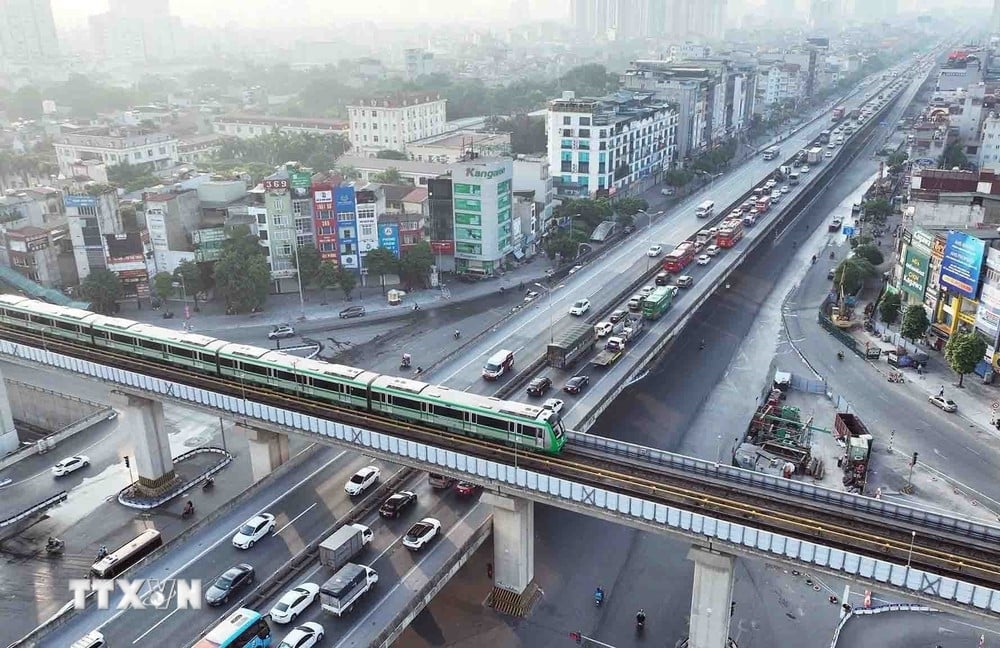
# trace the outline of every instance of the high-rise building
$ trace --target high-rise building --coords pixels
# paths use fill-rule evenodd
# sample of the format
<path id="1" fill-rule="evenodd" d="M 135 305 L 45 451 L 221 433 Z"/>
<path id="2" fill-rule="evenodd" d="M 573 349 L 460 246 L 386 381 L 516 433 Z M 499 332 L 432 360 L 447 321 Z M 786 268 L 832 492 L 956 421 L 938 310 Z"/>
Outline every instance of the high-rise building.
<path id="1" fill-rule="evenodd" d="M 143 0 L 139 3 L 132 0 L 109 0 L 109 12 L 91 16 L 89 20 L 91 35 L 97 53 L 103 57 L 129 61 L 165 61 L 174 58 L 178 51 L 177 40 L 179 36 L 180 24 L 178 19 L 170 15 L 169 0 Z"/>
<path id="2" fill-rule="evenodd" d="M 826 30 L 832 29 L 840 17 L 840 0 L 810 0 L 810 24 L 813 29 Z"/>
<path id="3" fill-rule="evenodd" d="M 994 0 L 993 5 L 993 9 L 991 19 L 991 34 L 1000 34 L 1000 0 Z"/>
<path id="4" fill-rule="evenodd" d="M 512 213 L 512 186 L 513 172 L 512 161 L 508 158 L 480 158 L 451 165 L 454 224 L 454 255 L 456 272 L 484 276 L 494 276 L 503 265 L 504 260 L 514 249 L 514 227 Z"/>
<path id="5" fill-rule="evenodd" d="M 0 0 L 0 57 L 10 62 L 34 62 L 53 59 L 59 56 L 57 37 L 51 8 L 50 0 Z"/>

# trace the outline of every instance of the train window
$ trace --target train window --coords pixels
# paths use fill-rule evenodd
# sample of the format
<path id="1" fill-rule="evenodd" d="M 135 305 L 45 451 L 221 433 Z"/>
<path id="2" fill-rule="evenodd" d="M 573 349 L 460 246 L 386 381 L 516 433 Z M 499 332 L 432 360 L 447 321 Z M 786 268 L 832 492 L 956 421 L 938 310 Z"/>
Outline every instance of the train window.
<path id="1" fill-rule="evenodd" d="M 357 398 L 367 399 L 368 395 L 368 391 L 363 388 L 354 387 L 350 389 L 351 395 Z"/>
<path id="2" fill-rule="evenodd" d="M 60 321 L 56 320 L 55 323 L 57 328 L 64 330 L 76 332 L 78 329 L 78 324 L 69 322 Z"/>
<path id="3" fill-rule="evenodd" d="M 191 350 L 183 347 L 174 346 L 167 349 L 171 354 L 187 358 L 194 358 L 195 353 Z"/>
<path id="4" fill-rule="evenodd" d="M 157 341 L 142 339 L 139 341 L 141 347 L 157 352 L 163 352 L 163 345 Z"/>
<path id="5" fill-rule="evenodd" d="M 394 404 L 412 411 L 421 411 L 421 403 L 422 402 L 398 396 L 393 396 L 393 400 Z"/>
<path id="6" fill-rule="evenodd" d="M 227 368 L 234 368 L 234 361 L 230 358 L 220 356 L 219 361 L 220 366 Z"/>
<path id="7" fill-rule="evenodd" d="M 52 319 L 48 317 L 34 315 L 32 318 L 33 321 L 39 324 L 46 326 L 51 326 L 55 325 Z"/>
<path id="8" fill-rule="evenodd" d="M 499 431 L 508 431 L 508 426 L 507 421 L 484 415 L 483 414 L 479 414 L 476 421 L 477 425 L 490 428 Z"/>
<path id="9" fill-rule="evenodd" d="M 110 333 L 109 337 L 113 341 L 130 346 L 137 346 L 137 342 L 135 338 L 131 336 L 128 336 L 115 333 Z"/>
<path id="10" fill-rule="evenodd" d="M 315 387 L 319 389 L 325 390 L 330 392 L 339 393 L 343 391 L 340 384 L 326 380 L 312 377 L 310 379 Z"/>
<path id="11" fill-rule="evenodd" d="M 458 421 L 464 420 L 464 414 L 462 411 L 439 404 L 433 406 L 432 410 L 435 415 L 449 418 Z"/>
<path id="12" fill-rule="evenodd" d="M 17 311 L 11 310 L 3 311 L 3 315 L 10 318 L 14 319 L 23 320 L 27 320 L 28 318 L 27 314 Z"/>
<path id="13" fill-rule="evenodd" d="M 276 379 L 282 380 L 288 382 L 296 382 L 296 375 L 292 372 L 285 371 L 274 369 L 273 374 Z"/>
<path id="14" fill-rule="evenodd" d="M 266 376 L 270 375 L 270 371 L 268 368 L 245 362 L 238 362 L 241 369 L 247 372 Z"/>
<path id="15" fill-rule="evenodd" d="M 196 354 L 196 359 L 202 362 L 210 363 L 214 363 L 216 359 L 215 355 L 207 353 L 200 352 Z"/>

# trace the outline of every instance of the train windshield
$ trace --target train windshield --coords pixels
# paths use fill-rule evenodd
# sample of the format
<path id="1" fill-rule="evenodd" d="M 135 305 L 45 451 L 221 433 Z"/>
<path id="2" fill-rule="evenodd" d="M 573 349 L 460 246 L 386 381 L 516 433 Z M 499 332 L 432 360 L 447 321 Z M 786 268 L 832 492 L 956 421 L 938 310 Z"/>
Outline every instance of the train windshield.
<path id="1" fill-rule="evenodd" d="M 551 412 L 548 416 L 546 420 L 552 427 L 555 439 L 561 439 L 564 435 L 564 427 L 561 418 L 557 412 Z"/>

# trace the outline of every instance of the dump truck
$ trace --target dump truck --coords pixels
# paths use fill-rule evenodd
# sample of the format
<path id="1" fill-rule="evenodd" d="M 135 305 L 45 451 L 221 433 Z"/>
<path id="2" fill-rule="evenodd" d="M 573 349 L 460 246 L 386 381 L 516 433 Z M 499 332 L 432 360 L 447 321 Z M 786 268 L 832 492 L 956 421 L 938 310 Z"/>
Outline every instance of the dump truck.
<path id="1" fill-rule="evenodd" d="M 834 436 L 842 444 L 845 450 L 844 457 L 837 462 L 844 472 L 844 486 L 850 492 L 864 493 L 874 437 L 859 417 L 853 414 L 837 412 L 834 417 Z"/>
<path id="2" fill-rule="evenodd" d="M 608 339 L 604 350 L 599 353 L 590 363 L 597 367 L 609 367 L 615 363 L 623 354 L 625 350 L 625 340 L 621 337 L 616 336 Z"/>
<path id="3" fill-rule="evenodd" d="M 373 533 L 371 529 L 361 524 L 351 524 L 343 526 L 323 541 L 319 546 L 319 558 L 322 565 L 338 570 L 355 557 L 373 539 Z"/>
<path id="4" fill-rule="evenodd" d="M 546 359 L 548 364 L 554 368 L 563 369 L 572 366 L 579 357 L 592 349 L 597 338 L 594 326 L 587 324 L 574 324 L 566 331 L 555 338 L 547 347 Z"/>
<path id="5" fill-rule="evenodd" d="M 338 570 L 334 576 L 323 584 L 320 589 L 320 598 L 322 609 L 339 617 L 352 610 L 355 602 L 378 582 L 378 573 L 370 567 L 352 563 L 348 563 Z"/>
<path id="6" fill-rule="evenodd" d="M 817 164 L 821 162 L 823 158 L 823 149 L 820 147 L 814 147 L 807 152 L 807 164 Z"/>

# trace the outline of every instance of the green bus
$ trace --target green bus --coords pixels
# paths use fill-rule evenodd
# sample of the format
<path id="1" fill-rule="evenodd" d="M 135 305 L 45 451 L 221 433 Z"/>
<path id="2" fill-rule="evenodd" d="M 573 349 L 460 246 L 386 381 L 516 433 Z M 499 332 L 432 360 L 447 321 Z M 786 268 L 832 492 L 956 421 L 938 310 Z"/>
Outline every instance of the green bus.
<path id="1" fill-rule="evenodd" d="M 673 298 L 677 291 L 677 286 L 661 286 L 656 288 L 653 292 L 644 298 L 642 304 L 642 313 L 645 318 L 651 320 L 657 320 L 670 308 Z"/>

